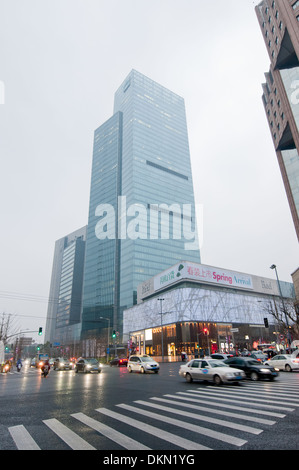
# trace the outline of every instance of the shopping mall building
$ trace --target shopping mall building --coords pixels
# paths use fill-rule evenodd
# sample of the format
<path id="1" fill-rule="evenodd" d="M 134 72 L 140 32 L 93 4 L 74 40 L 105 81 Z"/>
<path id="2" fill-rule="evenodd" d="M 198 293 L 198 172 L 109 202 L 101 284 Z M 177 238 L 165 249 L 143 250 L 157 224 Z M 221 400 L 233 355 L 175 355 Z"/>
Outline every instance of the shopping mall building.
<path id="1" fill-rule="evenodd" d="M 277 343 L 282 348 L 286 343 L 284 332 L 279 330 L 271 313 L 275 309 L 281 309 L 282 303 L 294 303 L 294 284 L 280 281 L 280 289 L 276 280 L 190 262 L 182 261 L 139 285 L 137 293 L 137 304 L 124 311 L 123 322 L 124 342 L 127 342 L 130 353 L 135 352 L 161 356 L 170 360 L 185 351 L 189 355 L 200 355 L 220 351 L 226 351 L 234 349 L 251 349 L 262 343 Z"/>

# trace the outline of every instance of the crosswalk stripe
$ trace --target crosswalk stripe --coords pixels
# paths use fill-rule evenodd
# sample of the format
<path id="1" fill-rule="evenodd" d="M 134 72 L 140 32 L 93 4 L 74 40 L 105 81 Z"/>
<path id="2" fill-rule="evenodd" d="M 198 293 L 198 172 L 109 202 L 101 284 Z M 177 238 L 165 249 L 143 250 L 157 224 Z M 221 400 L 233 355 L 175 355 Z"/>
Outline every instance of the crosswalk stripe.
<path id="1" fill-rule="evenodd" d="M 259 410 L 250 408 L 246 408 L 234 405 L 230 405 L 222 402 L 218 399 L 220 403 L 212 401 L 214 396 L 209 396 L 201 397 L 200 395 L 196 395 L 191 391 L 190 393 L 186 392 L 177 392 L 179 396 L 189 401 L 191 400 L 198 403 L 205 404 L 205 403 L 210 406 L 213 406 L 241 411 L 246 411 L 247 413 L 251 413 L 268 416 L 279 418 L 283 418 L 287 415 L 280 413 L 267 411 L 265 410 Z M 235 403 L 235 400 L 224 399 L 224 401 Z M 164 396 L 169 396 L 168 394 Z"/>
<path id="2" fill-rule="evenodd" d="M 258 400 L 257 399 L 258 403 L 253 403 L 250 401 L 243 401 L 242 399 L 242 405 L 247 405 L 265 408 L 270 409 L 285 411 L 289 411 L 291 412 L 295 410 L 291 408 L 281 407 L 282 406 L 269 405 L 262 403 Z M 219 401 L 223 401 L 234 402 L 234 404 L 236 400 L 231 396 L 231 398 L 221 397 L 216 396 L 215 394 L 211 392 L 190 390 L 195 394 L 209 396 L 211 396 Z"/>
<path id="3" fill-rule="evenodd" d="M 129 450 L 151 450 L 150 448 L 131 438 L 96 420 L 82 413 L 77 413 L 70 415 L 73 417 L 100 433 L 109 439 L 117 443 L 121 446 Z"/>
<path id="4" fill-rule="evenodd" d="M 184 397 L 179 397 L 175 395 L 164 395 L 166 396 L 174 398 L 174 400 L 168 400 L 164 398 L 155 397 L 151 397 L 150 399 L 183 407 L 200 411 L 204 411 L 213 414 L 235 418 L 247 421 L 254 421 L 252 422 L 268 425 L 272 425 L 276 424 L 276 421 L 250 416 L 243 414 L 229 412 L 227 411 L 214 409 L 210 407 L 206 407 L 188 403 L 183 403 Z"/>
<path id="5" fill-rule="evenodd" d="M 74 450 L 97 450 L 83 439 L 67 427 L 57 420 L 58 419 L 52 418 L 54 419 L 43 420 L 44 423 L 56 434 L 70 447 Z"/>
<path id="6" fill-rule="evenodd" d="M 136 400 L 134 403 L 154 408 L 159 410 L 168 412 L 180 415 L 186 418 L 190 418 L 210 423 L 215 424 L 226 427 L 253 434 L 259 434 L 263 432 L 263 430 L 231 422 L 224 420 L 217 419 L 210 416 L 205 416 L 181 410 L 168 407 L 161 405 L 140 400 Z"/>
<path id="7" fill-rule="evenodd" d="M 265 403 L 263 402 L 269 403 L 269 400 L 262 394 L 258 397 L 257 398 L 255 393 L 255 397 L 252 397 L 251 394 L 250 394 L 245 391 L 226 390 L 222 390 L 214 388 L 213 389 L 208 387 L 207 390 L 212 392 L 216 394 L 220 394 L 221 392 L 221 396 L 225 395 L 226 396 L 234 396 L 241 397 L 245 396 L 248 400 L 261 403 Z M 282 397 L 280 397 L 280 403 L 283 405 L 289 405 L 297 407 L 299 407 L 299 403 L 298 402 L 294 403 L 293 401 L 291 402 L 285 397 L 284 396 L 282 401 Z M 265 398 L 265 400 L 264 400 L 260 398 Z"/>
<path id="8" fill-rule="evenodd" d="M 170 442 L 177 446 L 187 450 L 211 450 L 210 448 L 189 440 L 190 439 L 185 439 L 169 432 L 160 429 L 154 426 L 150 425 L 146 423 L 142 423 L 138 420 L 129 417 L 113 411 L 106 408 L 100 408 L 95 410 L 110 417 L 136 428 L 140 431 L 150 434 L 168 442 Z"/>
<path id="9" fill-rule="evenodd" d="M 16 425 L 18 426 L 9 427 L 8 429 L 19 451 L 20 450 L 40 450 L 40 448 L 23 425 Z"/>
<path id="10" fill-rule="evenodd" d="M 298 385 L 294 392 L 293 389 L 291 391 L 287 389 L 283 388 L 275 388 L 277 387 L 269 388 L 262 388 L 262 389 L 259 387 L 251 386 L 246 389 L 252 393 L 256 393 L 256 391 L 258 391 L 264 394 L 280 394 L 283 392 L 287 397 L 289 396 L 293 396 L 298 397 Z"/>
<path id="11" fill-rule="evenodd" d="M 161 421 L 165 423 L 171 424 L 200 434 L 237 446 L 241 446 L 248 442 L 247 441 L 239 438 L 206 428 L 191 424 L 187 422 L 179 420 L 155 413 L 134 407 L 130 405 L 122 404 L 118 404 L 117 406 L 140 414 Z"/>

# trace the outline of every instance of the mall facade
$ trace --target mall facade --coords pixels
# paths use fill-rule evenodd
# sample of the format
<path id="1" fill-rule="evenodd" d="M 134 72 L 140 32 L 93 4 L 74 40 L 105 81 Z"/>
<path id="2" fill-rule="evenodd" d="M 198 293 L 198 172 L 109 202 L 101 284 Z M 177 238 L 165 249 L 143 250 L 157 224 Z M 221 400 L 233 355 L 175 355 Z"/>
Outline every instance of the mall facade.
<path id="1" fill-rule="evenodd" d="M 139 285 L 137 293 L 137 305 L 125 310 L 123 319 L 124 333 L 124 343 L 127 343 L 129 353 L 144 353 L 170 360 L 185 352 L 190 356 L 209 354 L 217 351 L 226 352 L 230 350 L 255 349 L 258 344 L 274 344 L 281 349 L 286 346 L 287 338 L 274 322 L 273 310 L 282 308 L 282 297 L 285 304 L 294 302 L 294 288 L 292 283 L 280 282 L 281 296 L 277 280 L 242 273 L 191 262 L 182 261 Z"/>

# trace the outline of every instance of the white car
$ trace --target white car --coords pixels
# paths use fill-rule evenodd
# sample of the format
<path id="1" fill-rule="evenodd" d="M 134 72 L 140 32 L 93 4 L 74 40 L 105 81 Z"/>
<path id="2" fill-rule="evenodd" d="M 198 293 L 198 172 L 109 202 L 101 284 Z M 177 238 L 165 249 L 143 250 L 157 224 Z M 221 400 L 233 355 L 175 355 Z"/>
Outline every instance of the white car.
<path id="1" fill-rule="evenodd" d="M 190 361 L 185 365 L 181 365 L 179 371 L 179 375 L 187 380 L 187 382 L 191 382 L 194 380 L 198 380 L 211 381 L 218 385 L 222 383 L 238 382 L 246 378 L 245 374 L 242 370 L 230 367 L 225 364 L 221 361 L 214 359 L 210 359 L 194 359 Z"/>
<path id="2" fill-rule="evenodd" d="M 293 371 L 294 370 L 299 370 L 299 357 L 298 359 L 295 355 L 283 354 L 278 354 L 264 363 L 267 364 L 275 368 L 276 369 L 283 370 L 289 372 Z"/>
<path id="3" fill-rule="evenodd" d="M 147 355 L 133 355 L 131 356 L 130 356 L 127 364 L 127 368 L 129 372 L 136 371 L 140 371 L 138 372 L 144 373 L 152 371 L 158 374 L 160 365 L 149 356 Z"/>

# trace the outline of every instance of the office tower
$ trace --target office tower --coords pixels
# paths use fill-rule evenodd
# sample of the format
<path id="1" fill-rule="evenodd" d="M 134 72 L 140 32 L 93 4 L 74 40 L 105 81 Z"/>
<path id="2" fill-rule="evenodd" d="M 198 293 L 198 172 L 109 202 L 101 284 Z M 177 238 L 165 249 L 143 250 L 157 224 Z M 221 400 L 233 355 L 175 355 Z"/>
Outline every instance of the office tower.
<path id="1" fill-rule="evenodd" d="M 256 8 L 256 12 L 267 49 L 271 63 L 269 72 L 265 74 L 266 81 L 263 85 L 263 101 L 279 164 L 298 239 L 299 240 L 299 113 L 299 0 L 263 0 Z"/>
<path id="2" fill-rule="evenodd" d="M 81 327 L 81 317 L 83 280 L 85 249 L 86 231 L 86 227 L 84 227 L 56 241 L 55 246 L 52 273 L 49 297 L 45 337 L 45 342 L 49 341 L 54 346 L 72 344 L 76 341 L 80 341 Z"/>
<path id="3" fill-rule="evenodd" d="M 122 335 L 122 311 L 137 302 L 137 285 L 184 258 L 200 263 L 199 247 L 193 242 L 195 235 L 195 209 L 184 99 L 133 69 L 115 93 L 113 116 L 95 131 L 92 168 L 83 297 L 82 338 L 93 338 L 102 328 L 110 326 Z"/>

